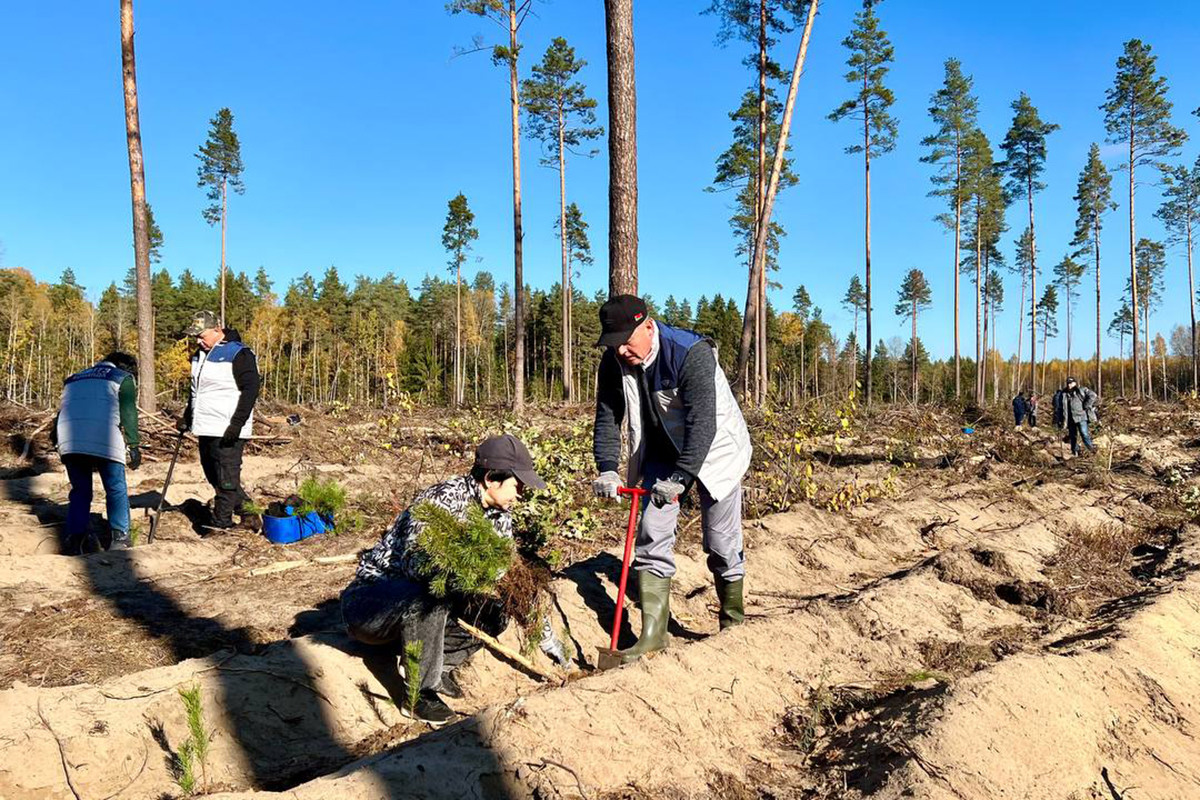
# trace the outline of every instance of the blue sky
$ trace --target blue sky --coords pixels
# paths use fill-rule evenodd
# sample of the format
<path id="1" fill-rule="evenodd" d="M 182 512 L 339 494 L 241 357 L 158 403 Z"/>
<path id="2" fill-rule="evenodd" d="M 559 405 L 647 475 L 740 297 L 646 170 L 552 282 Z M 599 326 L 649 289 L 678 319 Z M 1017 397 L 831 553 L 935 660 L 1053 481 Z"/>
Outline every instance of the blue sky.
<path id="1" fill-rule="evenodd" d="M 440 239 L 448 199 L 461 190 L 469 197 L 481 233 L 474 266 L 511 282 L 511 188 L 507 76 L 485 53 L 452 58 L 453 48 L 499 31 L 483 19 L 447 15 L 440 0 L 340 3 L 264 0 L 138 0 L 136 45 L 149 197 L 166 238 L 163 267 L 212 277 L 219 266 L 219 233 L 202 221 L 194 155 L 217 108 L 230 106 L 243 144 L 246 193 L 230 202 L 229 261 L 234 270 L 267 269 L 280 288 L 297 275 L 336 265 L 345 279 L 393 271 L 413 284 L 445 265 Z M 917 266 L 930 278 L 936 306 L 921 321 L 921 334 L 936 357 L 951 353 L 951 237 L 932 219 L 942 208 L 928 193 L 930 168 L 920 163 L 929 97 L 941 82 L 945 57 L 957 56 L 974 79 L 984 130 L 998 144 L 1009 124 L 1011 100 L 1025 90 L 1047 120 L 1063 126 L 1050 139 L 1045 191 L 1036 199 L 1040 265 L 1047 270 L 1064 255 L 1074 226 L 1074 187 L 1091 141 L 1104 141 L 1101 105 L 1124 40 L 1138 36 L 1152 44 L 1175 105 L 1175 119 L 1192 137 L 1182 156 L 1190 165 L 1200 150 L 1200 75 L 1195 68 L 1200 6 L 1183 0 L 1146 3 L 1025 0 L 1005 4 L 892 0 L 878 9 L 898 59 L 889 78 L 901 131 L 896 150 L 872 164 L 876 331 L 885 338 L 905 330 L 891 311 L 902 273 Z M 0 241 L 4 266 L 20 266 L 49 281 L 71 266 L 93 296 L 124 274 L 132 260 L 116 2 L 6 3 L 0 13 L 0 44 L 7 67 L 0 74 Z M 742 45 L 715 46 L 716 19 L 699 14 L 709 1 L 639 0 L 634 9 L 639 107 L 641 290 L 657 298 L 722 293 L 744 302 L 745 279 L 727 223 L 730 197 L 703 191 L 730 136 L 729 112 L 751 80 Z M 853 135 L 849 123 L 833 124 L 825 116 L 848 95 L 842 42 L 859 2 L 823 2 L 797 104 L 792 140 L 800 184 L 780 196 L 775 218 L 787 228 L 774 302 L 785 309 L 797 284 L 803 283 L 841 334 L 851 325 L 839 302 L 851 274 L 862 271 L 862 163 L 841 151 Z M 563 35 L 589 63 L 583 75 L 606 120 L 603 2 L 539 1 L 523 32 L 522 77 L 555 35 Z M 523 142 L 526 281 L 548 289 L 558 273 L 557 173 L 537 165 L 539 145 Z M 603 143 L 600 156 L 568 163 L 568 191 L 590 224 L 597 263 L 580 281 L 588 292 L 606 287 L 607 168 Z M 1113 316 L 1127 273 L 1126 175 L 1113 178 L 1120 209 L 1109 217 L 1104 236 L 1104 325 Z M 1186 266 L 1181 250 L 1170 253 L 1166 301 L 1150 327 L 1164 333 L 1187 318 Z M 1157 191 L 1147 174 L 1137 199 L 1139 236 L 1161 237 Z M 1000 346 L 1014 348 L 1018 284 L 1009 277 Z M 1076 342 L 1089 341 L 1094 301 L 1086 291 L 1078 306 Z M 974 319 L 963 309 L 963 350 L 973 352 Z M 782 40 L 777 57 L 790 64 L 799 33 Z M 1013 207 L 1005 252 L 1025 223 Z M 1102 152 L 1117 167 L 1121 148 L 1109 146 Z M 974 295 L 964 277 L 964 301 Z M 1050 352 L 1064 351 L 1061 335 Z"/>

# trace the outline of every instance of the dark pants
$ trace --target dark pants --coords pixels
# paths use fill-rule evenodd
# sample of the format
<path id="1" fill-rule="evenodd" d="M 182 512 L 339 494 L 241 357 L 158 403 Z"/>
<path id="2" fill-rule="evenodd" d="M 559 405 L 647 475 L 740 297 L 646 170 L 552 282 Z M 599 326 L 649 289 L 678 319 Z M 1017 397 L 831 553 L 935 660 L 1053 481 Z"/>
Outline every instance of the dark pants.
<path id="1" fill-rule="evenodd" d="M 376 671 L 376 665 L 389 672 L 395 670 L 395 658 L 403 658 L 406 644 L 420 641 L 422 648 L 420 663 L 420 689 L 436 689 L 441 683 L 443 673 L 458 667 L 481 646 L 479 642 L 448 619 L 452 616 L 470 620 L 485 631 L 499 635 L 507 620 L 491 603 L 486 609 L 475 603 L 435 598 L 420 584 L 399 578 L 365 582 L 354 581 L 341 595 L 342 614 L 350 636 L 369 647 L 368 665 L 385 686 L 389 686 L 387 679 Z"/>
<path id="2" fill-rule="evenodd" d="M 70 548 L 81 543 L 88 530 L 91 503 L 93 498 L 93 481 L 95 473 L 99 473 L 106 495 L 106 508 L 109 525 L 112 531 L 114 540 L 127 541 L 129 537 L 130 516 L 124 463 L 94 456 L 79 454 L 68 454 L 61 457 L 71 485 L 65 533 L 66 546 Z"/>
<path id="3" fill-rule="evenodd" d="M 1018 428 L 1022 423 L 1028 413 L 1026 409 L 1018 407 L 1014 407 L 1013 410 L 1015 420 L 1015 424 Z"/>
<path id="4" fill-rule="evenodd" d="M 245 440 L 239 439 L 231 445 L 222 447 L 220 437 L 200 436 L 198 440 L 201 465 L 206 478 L 215 491 L 212 516 L 214 527 L 229 527 L 233 525 L 232 515 L 235 511 L 240 513 L 243 507 L 250 499 L 241 486 L 241 469 Z"/>
<path id="5" fill-rule="evenodd" d="M 1068 432 L 1070 444 L 1073 455 L 1079 455 L 1079 444 L 1078 439 L 1081 437 L 1085 446 L 1090 450 L 1096 450 L 1089 432 L 1088 423 L 1086 419 L 1076 421 L 1072 420 L 1068 422 Z"/>

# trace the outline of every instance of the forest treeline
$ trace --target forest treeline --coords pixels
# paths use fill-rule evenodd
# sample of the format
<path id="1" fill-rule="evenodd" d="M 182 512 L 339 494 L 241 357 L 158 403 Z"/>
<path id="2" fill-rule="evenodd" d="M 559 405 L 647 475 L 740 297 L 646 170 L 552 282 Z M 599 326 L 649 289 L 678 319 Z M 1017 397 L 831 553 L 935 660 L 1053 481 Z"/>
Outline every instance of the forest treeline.
<path id="1" fill-rule="evenodd" d="M 238 330 L 258 354 L 265 399 L 308 405 L 354 404 L 390 409 L 410 403 L 449 404 L 454 398 L 455 282 L 430 275 L 414 288 L 391 274 L 345 280 L 333 266 L 317 278 L 306 273 L 277 291 L 267 272 L 230 274 L 227 284 L 227 325 Z M 0 353 L 4 399 L 41 407 L 58 403 L 63 377 L 87 366 L 112 349 L 136 350 L 136 309 L 132 279 L 103 288 L 95 304 L 69 269 L 56 283 L 38 282 L 24 269 L 0 269 Z M 861 389 L 865 360 L 852 332 L 839 337 L 801 287 L 790 310 L 777 312 L 767 305 L 769 398 L 784 403 L 824 396 L 845 397 L 857 383 Z M 510 287 L 482 271 L 463 287 L 461 320 L 466 403 L 510 403 L 514 363 L 513 297 Z M 164 268 L 152 275 L 160 400 L 179 402 L 186 392 L 191 341 L 181 335 L 195 309 L 212 309 L 219 304 L 219 286 L 184 271 L 176 281 Z M 884 402 L 939 401 L 954 398 L 954 360 L 930 360 L 921 339 L 917 338 L 917 378 L 914 391 L 911 342 L 895 337 L 877 343 L 872 361 L 874 399 Z M 561 286 L 555 283 L 548 291 L 526 288 L 526 387 L 532 400 L 564 401 Z M 717 341 L 720 363 L 732 376 L 743 319 L 736 301 L 718 294 L 709 298 L 648 300 L 652 315 L 670 324 L 694 328 Z M 587 296 L 575 289 L 572 320 L 575 395 L 586 402 L 591 395 L 600 353 L 593 345 L 599 336 L 598 309 L 608 293 Z M 1169 341 L 1157 334 L 1151 353 L 1165 397 L 1190 390 L 1190 355 L 1188 330 L 1176 324 Z M 1028 387 L 1026 371 L 992 347 L 982 373 L 988 399 L 1005 400 L 1014 389 Z M 1052 359 L 1037 366 L 1039 390 L 1052 390 L 1071 370 L 1082 374 L 1091 361 Z M 1132 388 L 1129 358 L 1106 358 L 1103 365 L 1108 386 Z M 975 360 L 965 359 L 962 374 L 971 382 L 976 377 Z"/>
<path id="2" fill-rule="evenodd" d="M 869 401 L 995 400 L 1020 389 L 1043 393 L 1071 372 L 1103 392 L 1164 396 L 1200 388 L 1192 254 L 1200 207 L 1200 157 L 1190 168 L 1182 153 L 1187 140 L 1150 44 L 1137 38 L 1123 42 L 1109 88 L 1094 87 L 1104 126 L 1093 138 L 1119 147 L 1110 170 L 1096 140 L 1086 153 L 1054 154 L 1081 166 L 1073 197 L 1078 211 L 1067 249 L 1049 255 L 1039 248 L 1037 214 L 1057 123 L 1045 117 L 1028 91 L 1008 101 L 1012 119 L 1002 136 L 984 131 L 970 65 L 948 54 L 941 84 L 929 87 L 928 117 L 919 126 L 932 195 L 945 204 L 932 223 L 950 234 L 946 266 L 909 270 L 891 287 L 873 277 L 871 162 L 890 154 L 908 129 L 893 114 L 889 71 L 897 56 L 876 0 L 865 0 L 844 35 L 846 99 L 832 109 L 815 109 L 847 133 L 845 152 L 861 163 L 864 190 L 863 265 L 838 301 L 854 317 L 851 329 L 836 332 L 779 257 L 785 226 L 771 215 L 776 195 L 798 185 L 802 154 L 790 151 L 788 136 L 819 0 L 710 0 L 694 9 L 717 20 L 716 45 L 733 49 L 750 74 L 747 88 L 731 99 L 731 141 L 717 156 L 709 191 L 729 193 L 732 263 L 746 269 L 746 301 L 717 296 L 665 298 L 653 311 L 665 321 L 713 336 L 731 382 L 750 405 L 859 391 Z M 446 12 L 493 27 L 462 54 L 487 52 L 506 73 L 512 149 L 513 268 L 510 281 L 462 273 L 478 233 L 467 196 L 451 197 L 442 237 L 450 268 L 413 286 L 393 274 L 345 281 L 332 266 L 320 276 L 306 274 L 277 290 L 263 268 L 252 278 L 227 271 L 226 234 L 236 196 L 246 191 L 241 146 L 231 108 L 218 109 L 198 150 L 197 185 L 204 190 L 203 220 L 220 230 L 220 270 L 213 282 L 152 267 L 164 242 L 145 195 L 133 44 L 133 0 L 121 0 L 123 81 L 136 267 L 122 285 L 108 285 L 93 306 L 69 270 L 56 284 L 41 284 L 19 269 L 0 273 L 4 397 L 26 403 L 53 403 L 60 379 L 114 346 L 143 354 L 142 404 L 152 409 L 160 398 L 178 397 L 186 377 L 186 344 L 174 338 L 192 310 L 214 309 L 258 351 L 267 396 L 295 403 L 506 402 L 519 413 L 525 399 L 586 399 L 596 371 L 596 309 L 607 295 L 637 290 L 637 179 L 632 0 L 606 1 L 608 126 L 597 124 L 596 101 L 579 77 L 587 62 L 563 37 L 555 37 L 532 65 L 521 57 L 532 0 L 449 0 Z M 540 145 L 540 165 L 557 171 L 562 278 L 550 288 L 530 287 L 524 278 L 521 153 L 527 139 Z M 608 292 L 588 297 L 573 284 L 578 272 L 593 266 L 584 216 L 567 186 L 568 159 L 594 156 L 607 138 L 609 161 Z M 1185 255 L 1190 325 L 1152 334 L 1163 297 L 1183 281 L 1167 278 L 1169 246 Z M 1113 318 L 1102 315 L 1102 263 L 1117 246 L 1125 289 Z M 1154 182 L 1162 192 L 1154 212 L 1166 235 L 1159 241 L 1138 232 L 1136 188 Z M 877 338 L 879 309 L 893 310 L 907 337 Z M 950 297 L 934 297 L 926 271 L 947 268 L 952 276 Z M 921 337 L 945 336 L 953 355 L 931 361 Z M 1128 241 L 1112 244 L 1111 214 L 1123 205 Z M 997 316 L 1007 304 L 1018 313 L 1001 346 Z M 959 341 L 972 305 L 975 324 L 973 356 Z M 1065 338 L 1065 359 L 1046 360 L 1050 340 Z M 770 303 L 770 286 L 793 292 L 786 308 Z M 942 312 L 936 333 L 921 316 L 934 306 Z M 1118 358 L 1102 359 L 1105 337 L 1117 343 Z M 1127 194 L 1117 192 L 1113 172 L 1125 172 Z M 1089 306 L 1086 346 L 1078 307 Z"/>

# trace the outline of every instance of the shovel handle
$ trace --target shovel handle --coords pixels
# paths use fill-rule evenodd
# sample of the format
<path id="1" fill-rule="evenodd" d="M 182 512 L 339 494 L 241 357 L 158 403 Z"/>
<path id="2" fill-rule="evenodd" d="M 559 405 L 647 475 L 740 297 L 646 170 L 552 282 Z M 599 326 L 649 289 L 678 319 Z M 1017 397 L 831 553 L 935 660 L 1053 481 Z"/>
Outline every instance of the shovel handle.
<path id="1" fill-rule="evenodd" d="M 646 489 L 635 487 L 618 487 L 618 495 L 630 495 L 631 501 L 622 566 L 611 637 L 610 649 L 616 651 L 621 623 L 629 569 L 635 536 L 638 512 L 641 498 L 649 493 Z"/>

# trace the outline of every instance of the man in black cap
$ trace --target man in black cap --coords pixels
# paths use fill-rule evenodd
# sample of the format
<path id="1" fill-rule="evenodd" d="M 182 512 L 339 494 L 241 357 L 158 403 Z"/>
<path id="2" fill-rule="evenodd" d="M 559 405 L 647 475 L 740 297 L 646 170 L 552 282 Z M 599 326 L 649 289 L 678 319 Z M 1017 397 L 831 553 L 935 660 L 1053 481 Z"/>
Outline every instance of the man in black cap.
<path id="1" fill-rule="evenodd" d="M 425 523 L 413 516 L 413 509 L 426 503 L 442 508 L 462 522 L 473 508 L 481 508 L 499 536 L 513 539 L 512 507 L 525 487 L 541 490 L 547 486 L 537 474 L 528 450 L 520 440 L 508 434 L 488 438 L 476 448 L 474 465 L 469 474 L 451 478 L 419 493 L 373 548 L 361 556 L 354 580 L 341 594 L 342 613 L 350 635 L 367 647 L 366 664 L 391 694 L 399 709 L 437 727 L 455 718 L 440 696 L 463 697 L 450 670 L 462 663 L 479 644 L 448 643 L 447 618 L 471 616 L 476 624 L 498 635 L 508 622 L 496 603 L 480 603 L 477 598 L 435 597 L 429 589 L 430 577 L 424 569 L 428 557 L 416 543 Z M 405 683 L 400 679 L 396 660 L 403 656 L 405 644 L 420 641 L 422 648 L 419 673 L 420 698 L 413 709 L 407 709 Z M 544 625 L 542 649 L 561 662 L 565 657 L 552 629 Z"/>
<path id="2" fill-rule="evenodd" d="M 1090 436 L 1089 425 L 1097 422 L 1097 408 L 1099 399 L 1095 392 L 1085 387 L 1081 387 L 1073 377 L 1068 377 L 1064 387 L 1056 392 L 1054 399 L 1054 422 L 1058 428 L 1067 430 L 1072 453 L 1075 457 L 1080 454 L 1079 441 L 1080 436 L 1085 446 L 1091 451 L 1095 452 L 1095 447 Z"/>
<path id="3" fill-rule="evenodd" d="M 593 485 L 596 495 L 615 498 L 622 481 L 617 471 L 624 423 L 630 453 L 626 485 L 641 485 L 652 493 L 637 532 L 635 564 L 642 612 L 642 632 L 637 643 L 620 654 L 626 663 L 666 646 L 670 588 L 675 569 L 673 553 L 679 510 L 677 500 L 693 484 L 697 485 L 701 510 L 704 549 L 720 602 L 719 624 L 722 630 L 743 620 L 743 582 L 745 570 L 741 524 L 742 479 L 752 458 L 748 429 L 718 361 L 713 339 L 650 319 L 645 303 L 634 295 L 617 295 L 600 307 L 602 334 L 597 344 L 607 348 L 600 361 L 594 429 L 594 456 L 599 474 Z"/>

